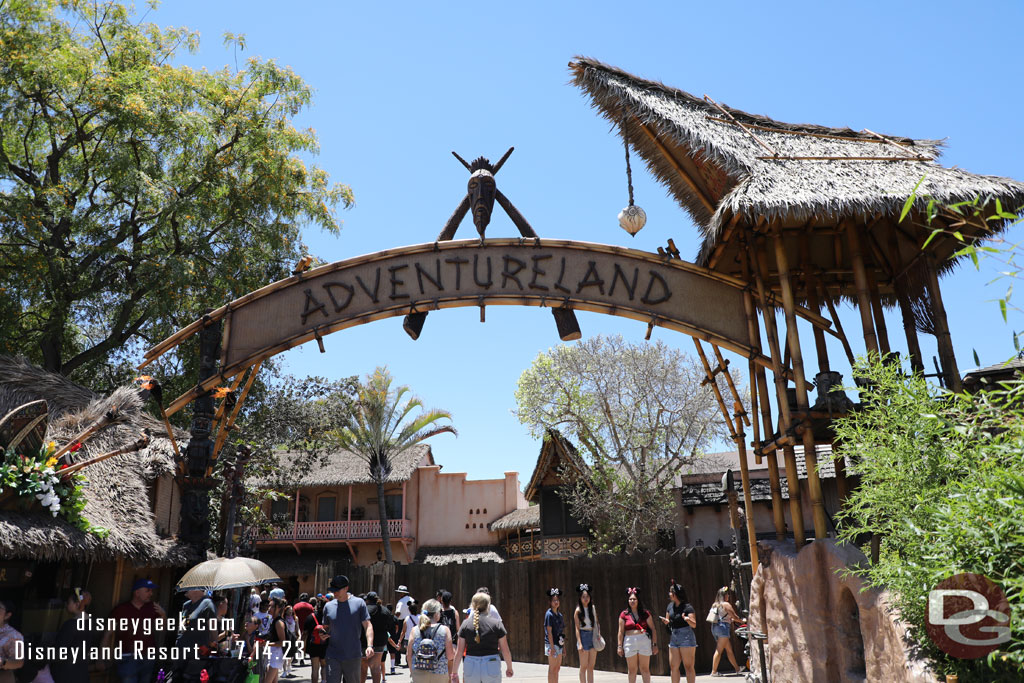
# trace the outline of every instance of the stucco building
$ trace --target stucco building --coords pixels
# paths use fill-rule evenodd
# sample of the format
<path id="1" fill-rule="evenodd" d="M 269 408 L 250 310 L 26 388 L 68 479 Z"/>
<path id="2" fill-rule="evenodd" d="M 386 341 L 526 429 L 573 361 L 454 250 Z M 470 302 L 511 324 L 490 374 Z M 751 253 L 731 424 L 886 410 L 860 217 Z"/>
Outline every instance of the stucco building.
<path id="1" fill-rule="evenodd" d="M 365 566 L 380 561 L 384 555 L 376 484 L 371 481 L 366 464 L 351 452 L 330 454 L 325 464 L 308 468 L 279 487 L 286 497 L 265 503 L 265 510 L 278 524 L 276 531 L 258 536 L 255 543 L 260 558 L 266 561 L 285 578 L 293 577 L 302 586 L 314 578 L 317 562 L 329 557 Z M 490 523 L 519 508 L 526 507 L 516 472 L 507 472 L 502 479 L 468 480 L 466 473 L 443 473 L 428 445 L 419 445 L 396 457 L 385 485 L 385 508 L 394 561 L 407 564 L 435 549 L 498 547 L 498 533 L 489 528 Z"/>

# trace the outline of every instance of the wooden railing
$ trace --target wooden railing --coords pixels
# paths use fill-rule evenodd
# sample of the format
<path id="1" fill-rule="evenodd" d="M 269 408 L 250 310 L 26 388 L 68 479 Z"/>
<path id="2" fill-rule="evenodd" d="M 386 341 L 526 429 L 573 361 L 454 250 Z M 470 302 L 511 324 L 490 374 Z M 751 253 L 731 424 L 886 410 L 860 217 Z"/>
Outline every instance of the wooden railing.
<path id="1" fill-rule="evenodd" d="M 348 521 L 337 521 L 293 523 L 278 531 L 258 536 L 256 541 L 287 540 L 304 541 L 333 540 L 360 540 L 381 538 L 380 520 L 370 520 Z M 390 538 L 411 538 L 412 524 L 410 520 L 391 519 L 387 521 Z"/>

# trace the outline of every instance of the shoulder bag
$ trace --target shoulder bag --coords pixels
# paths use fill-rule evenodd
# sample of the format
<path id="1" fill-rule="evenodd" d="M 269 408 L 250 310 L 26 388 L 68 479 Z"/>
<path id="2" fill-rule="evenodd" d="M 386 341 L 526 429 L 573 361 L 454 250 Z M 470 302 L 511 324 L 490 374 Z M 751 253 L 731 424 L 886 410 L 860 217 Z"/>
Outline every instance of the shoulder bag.
<path id="1" fill-rule="evenodd" d="M 597 620 L 596 611 L 594 610 L 593 642 L 594 651 L 600 652 L 604 650 L 606 646 L 606 642 L 600 632 L 600 627 Z"/>
<path id="2" fill-rule="evenodd" d="M 710 608 L 708 613 L 706 617 L 706 622 L 711 623 L 716 623 L 718 620 L 718 610 L 717 603 Z"/>

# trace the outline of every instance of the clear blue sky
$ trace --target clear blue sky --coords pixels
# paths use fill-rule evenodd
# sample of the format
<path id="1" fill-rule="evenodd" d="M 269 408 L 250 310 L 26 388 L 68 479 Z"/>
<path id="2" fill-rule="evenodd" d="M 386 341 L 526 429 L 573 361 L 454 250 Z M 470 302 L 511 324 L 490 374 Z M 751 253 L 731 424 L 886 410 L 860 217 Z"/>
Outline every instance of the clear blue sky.
<path id="1" fill-rule="evenodd" d="M 1020 42 L 1024 5 L 1018 2 L 665 3 L 374 3 L 169 0 L 147 20 L 198 29 L 203 39 L 200 53 L 184 61 L 214 69 L 234 62 L 221 40 L 223 31 L 247 34 L 248 53 L 290 65 L 316 89 L 315 103 L 297 121 L 318 131 L 322 148 L 317 163 L 354 190 L 357 207 L 341 213 L 345 228 L 338 238 L 307 229 L 305 239 L 317 256 L 334 261 L 389 247 L 432 241 L 463 195 L 468 174 L 449 154 L 496 159 L 512 144 L 517 149 L 498 177 L 499 185 L 543 237 L 623 244 L 652 251 L 672 236 L 686 259 L 697 255 L 696 230 L 686 214 L 637 162 L 634 166 L 637 203 L 647 210 L 648 226 L 633 240 L 617 226 L 616 215 L 627 201 L 622 145 L 569 81 L 567 63 L 579 53 L 744 110 L 791 122 L 807 122 L 923 138 L 949 138 L 943 162 L 975 172 L 1024 179 L 1024 138 L 1021 134 Z M 290 372 L 335 377 L 365 373 L 384 363 L 430 405 L 452 410 L 460 437 L 442 436 L 432 442 L 436 458 L 449 471 L 468 471 L 473 478 L 494 477 L 509 469 L 528 477 L 540 448 L 511 414 L 517 378 L 538 353 L 559 342 L 550 313 L 537 308 L 489 307 L 483 326 L 474 307 L 432 313 L 418 342 L 409 340 L 398 317 L 327 336 L 325 356 L 308 344 L 283 356 Z M 968 264 L 944 280 L 945 299 L 961 369 L 973 367 L 972 347 L 987 365 L 1012 354 L 1011 332 L 991 302 L 1006 285 L 985 286 L 995 271 L 976 274 Z M 616 333 L 642 341 L 645 325 L 609 316 L 579 313 L 583 334 Z M 497 209 L 487 236 L 516 236 L 515 228 Z M 684 335 L 656 329 L 655 335 L 690 353 L 693 343 Z M 898 318 L 889 317 L 892 342 L 902 348 Z M 847 328 L 858 329 L 851 307 L 842 313 Z M 929 368 L 935 342 L 923 336 Z M 469 221 L 458 236 L 476 236 Z"/>

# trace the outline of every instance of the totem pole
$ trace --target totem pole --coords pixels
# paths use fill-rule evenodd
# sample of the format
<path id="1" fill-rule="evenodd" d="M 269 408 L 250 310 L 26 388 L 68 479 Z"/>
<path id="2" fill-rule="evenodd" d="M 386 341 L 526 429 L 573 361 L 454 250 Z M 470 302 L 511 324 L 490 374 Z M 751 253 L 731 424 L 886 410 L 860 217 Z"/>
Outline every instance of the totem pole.
<path id="1" fill-rule="evenodd" d="M 206 391 L 193 402 L 193 417 L 190 427 L 190 439 L 184 457 L 184 472 L 181 476 L 182 498 L 180 536 L 188 544 L 205 551 L 210 539 L 209 508 L 209 497 L 214 481 L 208 474 L 215 444 L 211 439 L 212 422 L 215 412 L 213 395 Z M 199 342 L 200 350 L 199 383 L 216 375 L 218 357 L 220 352 L 221 322 L 216 321 L 201 329 Z"/>

